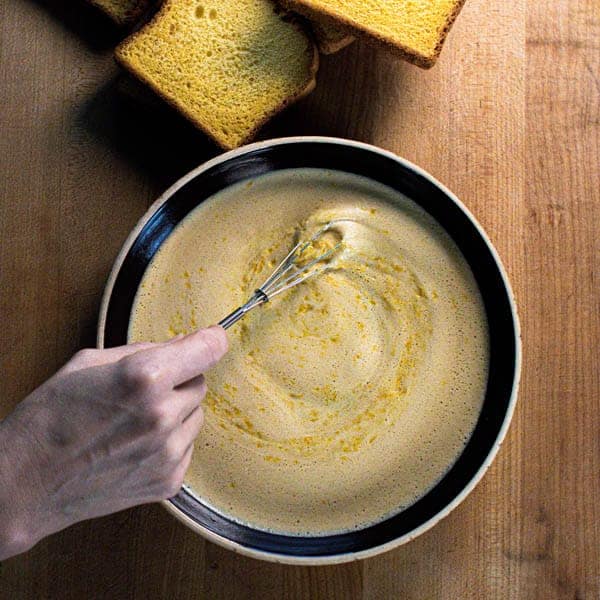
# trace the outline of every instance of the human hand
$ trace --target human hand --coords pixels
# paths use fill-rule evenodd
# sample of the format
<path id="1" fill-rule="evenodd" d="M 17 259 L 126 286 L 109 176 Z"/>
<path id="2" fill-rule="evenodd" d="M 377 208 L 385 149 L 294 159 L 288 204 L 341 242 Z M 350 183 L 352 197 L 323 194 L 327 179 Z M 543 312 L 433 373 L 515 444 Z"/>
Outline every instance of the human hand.
<path id="1" fill-rule="evenodd" d="M 193 451 L 193 443 L 202 425 L 203 415 L 200 403 L 207 390 L 202 373 L 214 366 L 227 351 L 227 337 L 222 327 L 213 327 L 161 344 L 144 343 L 103 350 L 84 350 L 76 354 L 59 372 L 28 396 L 0 426 L 0 559 L 27 550 L 44 537 L 79 521 L 108 514 L 139 504 L 154 502 L 174 496 L 180 488 Z"/>

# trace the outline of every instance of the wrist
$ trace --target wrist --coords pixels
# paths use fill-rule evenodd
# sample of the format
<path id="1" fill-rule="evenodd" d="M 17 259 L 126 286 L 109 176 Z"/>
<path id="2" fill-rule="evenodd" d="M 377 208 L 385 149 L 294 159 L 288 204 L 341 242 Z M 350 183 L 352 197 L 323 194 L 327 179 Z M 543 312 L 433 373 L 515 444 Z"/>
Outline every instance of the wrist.
<path id="1" fill-rule="evenodd" d="M 16 520 L 2 516 L 0 519 L 0 562 L 9 558 L 27 551 L 34 546 L 36 542 L 27 530 L 26 526 Z"/>
<path id="2" fill-rule="evenodd" d="M 12 427 L 9 419 L 0 424 L 0 560 L 22 553 L 32 547 L 39 540 L 34 536 L 35 526 L 35 520 L 28 510 L 27 490 L 23 480 L 25 475 L 25 464 L 23 460 L 23 441 Z"/>

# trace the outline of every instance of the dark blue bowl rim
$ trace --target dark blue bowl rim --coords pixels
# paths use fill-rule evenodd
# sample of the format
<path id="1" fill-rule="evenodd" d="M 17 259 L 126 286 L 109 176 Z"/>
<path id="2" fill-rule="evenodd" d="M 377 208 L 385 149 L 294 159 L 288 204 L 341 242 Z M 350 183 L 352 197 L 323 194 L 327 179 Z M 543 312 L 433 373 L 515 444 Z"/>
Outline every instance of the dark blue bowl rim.
<path id="1" fill-rule="evenodd" d="M 377 524 L 344 534 L 312 537 L 287 536 L 266 532 L 232 521 L 201 502 L 185 489 L 168 502 L 188 524 L 194 523 L 212 539 L 258 556 L 293 560 L 312 559 L 316 562 L 342 556 L 358 556 L 382 547 L 389 547 L 410 539 L 436 522 L 462 500 L 480 478 L 494 456 L 507 429 L 515 402 L 520 368 L 520 349 L 519 326 L 510 287 L 497 255 L 482 229 L 462 204 L 447 190 L 421 169 L 389 153 L 365 144 L 332 138 L 290 138 L 256 144 L 226 154 L 208 163 L 180 186 L 176 185 L 159 200 L 142 219 L 117 260 L 104 296 L 98 335 L 99 346 L 112 347 L 126 343 L 130 313 L 138 286 L 148 264 L 160 246 L 181 220 L 200 203 L 218 191 L 235 183 L 276 170 L 295 168 L 325 168 L 362 175 L 396 189 L 418 203 L 442 225 L 455 241 L 471 267 L 483 298 L 489 324 L 491 345 L 490 370 L 486 395 L 476 427 L 464 450 L 450 470 L 427 494 L 405 510 Z"/>

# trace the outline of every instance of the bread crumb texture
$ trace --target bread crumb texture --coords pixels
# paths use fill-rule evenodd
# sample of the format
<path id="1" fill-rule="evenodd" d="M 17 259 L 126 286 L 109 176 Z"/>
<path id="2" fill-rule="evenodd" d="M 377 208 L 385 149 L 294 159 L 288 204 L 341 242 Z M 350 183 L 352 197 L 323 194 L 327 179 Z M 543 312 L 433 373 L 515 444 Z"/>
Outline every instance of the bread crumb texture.
<path id="1" fill-rule="evenodd" d="M 150 4 L 152 0 L 90 0 L 91 3 L 102 10 L 115 21 L 120 24 L 124 24 L 132 21 L 138 17 Z"/>
<path id="2" fill-rule="evenodd" d="M 336 20 L 345 25 L 354 28 L 357 33 L 375 38 L 380 41 L 397 48 L 410 60 L 422 66 L 431 66 L 438 55 L 449 28 L 463 5 L 464 0 L 285 0 L 286 5 L 313 17 L 320 15 Z"/>
<path id="3" fill-rule="evenodd" d="M 162 8 L 150 23 L 124 41 L 116 50 L 117 61 L 148 84 L 162 97 L 176 107 L 224 148 L 234 148 L 250 140 L 263 123 L 290 103 L 311 91 L 315 85 L 315 76 L 318 66 L 318 54 L 312 40 L 296 20 L 284 13 L 270 0 L 239 0 L 235 2 L 219 2 L 215 0 L 166 0 Z"/>

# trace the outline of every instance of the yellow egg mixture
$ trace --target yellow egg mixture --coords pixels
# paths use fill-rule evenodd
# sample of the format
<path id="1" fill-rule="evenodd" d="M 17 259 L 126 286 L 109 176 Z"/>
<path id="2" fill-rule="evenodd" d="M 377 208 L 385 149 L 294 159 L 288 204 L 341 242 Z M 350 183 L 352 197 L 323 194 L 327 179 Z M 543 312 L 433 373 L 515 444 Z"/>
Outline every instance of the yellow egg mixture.
<path id="1" fill-rule="evenodd" d="M 215 323 L 246 300 L 301 237 L 332 221 L 331 240 L 342 244 L 328 262 L 326 270 L 249 314 L 230 330 L 230 353 L 207 377 L 209 390 L 205 403 L 205 422 L 185 481 L 204 502 L 236 520 L 270 531 L 309 535 L 345 531 L 378 521 L 413 503 L 436 483 L 456 460 L 476 423 L 485 393 L 489 359 L 487 322 L 479 291 L 466 261 L 445 231 L 411 200 L 368 179 L 333 171 L 307 169 L 281 171 L 230 187 L 201 204 L 174 231 L 156 254 L 140 286 L 130 324 L 129 341 L 159 341 Z"/>

